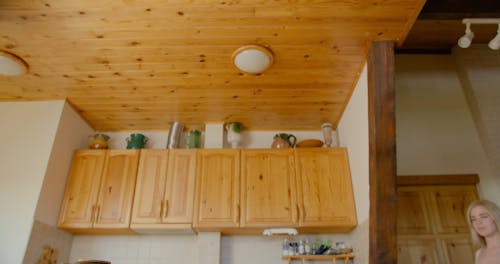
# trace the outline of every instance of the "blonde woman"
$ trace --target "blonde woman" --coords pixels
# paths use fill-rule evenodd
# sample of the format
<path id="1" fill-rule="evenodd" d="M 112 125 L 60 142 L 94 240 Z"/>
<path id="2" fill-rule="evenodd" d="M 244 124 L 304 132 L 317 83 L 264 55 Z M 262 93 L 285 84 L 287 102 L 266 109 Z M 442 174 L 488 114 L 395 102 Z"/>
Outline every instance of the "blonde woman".
<path id="1" fill-rule="evenodd" d="M 494 203 L 487 200 L 480 200 L 471 203 L 468 208 L 467 213 L 467 219 L 470 229 L 473 244 L 479 249 L 476 251 L 475 262 L 477 264 L 496 264 L 500 263 L 500 208 Z"/>

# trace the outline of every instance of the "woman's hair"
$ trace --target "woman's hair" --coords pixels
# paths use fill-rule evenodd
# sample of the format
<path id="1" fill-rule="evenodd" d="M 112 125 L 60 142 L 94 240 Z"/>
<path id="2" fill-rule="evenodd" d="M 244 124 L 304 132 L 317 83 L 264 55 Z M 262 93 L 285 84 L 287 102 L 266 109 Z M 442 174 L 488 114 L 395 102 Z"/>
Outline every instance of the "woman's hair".
<path id="1" fill-rule="evenodd" d="M 500 231 L 500 208 L 494 203 L 490 201 L 486 200 L 479 200 L 472 202 L 469 206 L 467 210 L 467 221 L 469 225 L 472 241 L 475 247 L 485 247 L 486 243 L 485 238 L 477 234 L 475 230 L 472 225 L 471 218 L 471 210 L 478 206 L 482 206 L 487 209 L 490 216 L 494 221 L 497 227 L 497 230 Z"/>

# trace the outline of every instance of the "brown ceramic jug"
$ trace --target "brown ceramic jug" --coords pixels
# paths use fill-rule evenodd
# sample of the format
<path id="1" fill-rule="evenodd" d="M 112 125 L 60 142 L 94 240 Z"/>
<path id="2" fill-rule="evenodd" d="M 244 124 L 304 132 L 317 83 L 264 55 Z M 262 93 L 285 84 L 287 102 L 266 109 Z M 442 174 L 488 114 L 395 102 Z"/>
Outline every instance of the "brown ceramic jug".
<path id="1" fill-rule="evenodd" d="M 274 148 L 287 148 L 294 147 L 296 143 L 296 138 L 294 135 L 290 134 L 283 133 L 279 133 L 274 136 L 274 140 L 271 147 Z"/>

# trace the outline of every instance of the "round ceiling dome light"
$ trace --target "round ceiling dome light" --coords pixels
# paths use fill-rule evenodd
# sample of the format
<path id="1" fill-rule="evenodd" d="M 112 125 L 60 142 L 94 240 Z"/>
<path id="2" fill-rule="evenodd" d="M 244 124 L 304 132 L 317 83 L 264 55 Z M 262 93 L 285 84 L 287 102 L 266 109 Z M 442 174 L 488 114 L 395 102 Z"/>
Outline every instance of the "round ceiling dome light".
<path id="1" fill-rule="evenodd" d="M 28 65 L 23 59 L 16 55 L 12 53 L 6 51 L 0 50 L 0 75 L 10 76 L 14 76 L 21 75 L 27 72 L 28 68 Z"/>
<path id="2" fill-rule="evenodd" d="M 256 74 L 261 73 L 268 69 L 273 63 L 273 56 L 272 52 L 268 49 L 264 47 L 256 45 L 247 45 L 239 48 L 233 53 L 232 57 L 234 65 L 241 71 L 245 73 Z"/>

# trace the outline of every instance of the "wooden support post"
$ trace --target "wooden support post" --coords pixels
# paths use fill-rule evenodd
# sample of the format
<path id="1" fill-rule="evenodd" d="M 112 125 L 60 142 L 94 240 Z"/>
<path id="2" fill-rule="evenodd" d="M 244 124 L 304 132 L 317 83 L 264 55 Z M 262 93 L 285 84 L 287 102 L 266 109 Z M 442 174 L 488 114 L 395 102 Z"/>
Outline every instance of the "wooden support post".
<path id="1" fill-rule="evenodd" d="M 370 191 L 370 235 L 369 264 L 397 264 L 396 217 L 396 163 L 395 130 L 394 53 L 394 43 L 390 41 L 381 41 L 372 43 L 368 58 L 368 96 L 369 118 L 369 135 L 370 173 L 369 177 Z"/>

